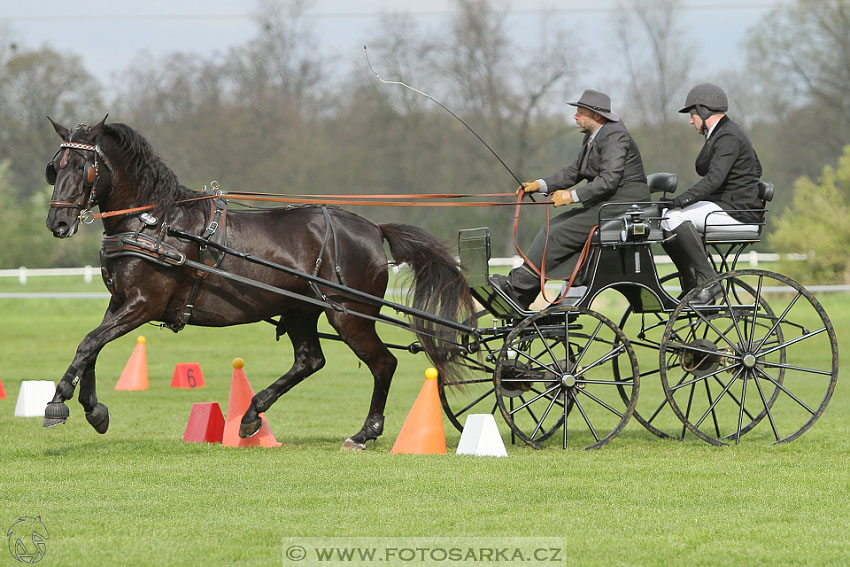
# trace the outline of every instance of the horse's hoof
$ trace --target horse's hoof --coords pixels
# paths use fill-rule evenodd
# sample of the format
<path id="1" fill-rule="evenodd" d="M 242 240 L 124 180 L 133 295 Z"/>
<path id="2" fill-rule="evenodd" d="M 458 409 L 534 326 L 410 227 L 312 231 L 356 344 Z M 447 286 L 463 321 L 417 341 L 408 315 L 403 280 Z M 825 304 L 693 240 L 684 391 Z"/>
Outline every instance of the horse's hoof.
<path id="1" fill-rule="evenodd" d="M 91 412 L 86 412 L 86 419 L 99 434 L 104 434 L 108 429 L 110 416 L 107 407 L 99 402 Z"/>
<path id="2" fill-rule="evenodd" d="M 70 414 L 70 410 L 64 402 L 49 402 L 45 408 L 43 423 L 43 427 L 47 428 L 57 426 L 65 423 Z"/>
<path id="3" fill-rule="evenodd" d="M 341 452 L 352 451 L 362 451 L 366 449 L 366 445 L 363 443 L 356 442 L 351 438 L 347 438 L 343 444 L 341 448 Z"/>
<path id="4" fill-rule="evenodd" d="M 240 422 L 239 437 L 242 438 L 250 438 L 258 433 L 262 425 L 262 420 L 260 417 L 255 420 L 247 423 L 244 421 Z"/>

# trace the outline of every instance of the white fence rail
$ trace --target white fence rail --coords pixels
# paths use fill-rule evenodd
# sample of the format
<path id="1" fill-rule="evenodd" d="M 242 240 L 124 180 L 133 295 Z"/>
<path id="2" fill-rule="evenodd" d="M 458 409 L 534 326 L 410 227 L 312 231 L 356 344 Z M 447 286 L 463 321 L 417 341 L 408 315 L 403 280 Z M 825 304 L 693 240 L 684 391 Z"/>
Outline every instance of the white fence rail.
<path id="1" fill-rule="evenodd" d="M 790 261 L 806 261 L 810 257 L 806 254 L 787 253 L 789 254 L 767 253 L 762 253 L 751 251 L 741 255 L 737 265 L 741 267 L 754 268 L 758 267 L 760 263 L 766 263 L 777 262 L 781 260 Z M 522 264 L 522 259 L 518 255 L 508 258 L 491 258 L 489 262 L 489 266 L 504 266 L 517 267 Z M 654 259 L 657 264 L 671 264 L 672 260 L 666 255 L 655 254 Z M 715 254 L 715 260 L 720 261 L 720 257 Z"/>
<path id="2" fill-rule="evenodd" d="M 99 267 L 87 266 L 77 268 L 33 268 L 21 267 L 14 269 L 0 269 L 0 278 L 16 277 L 21 285 L 26 285 L 29 278 L 34 277 L 73 276 L 81 276 L 86 283 L 91 283 L 100 272 Z M 805 254 L 793 254 L 761 253 L 752 251 L 741 256 L 738 265 L 754 268 L 763 263 L 777 262 L 783 259 L 787 261 L 804 261 L 809 257 Z M 522 259 L 516 255 L 508 258 L 493 258 L 488 262 L 492 266 L 505 266 L 516 267 L 522 264 Z M 673 262 L 665 255 L 655 255 L 655 261 L 659 264 L 668 264 Z"/>
<path id="3" fill-rule="evenodd" d="M 16 277 L 21 285 L 26 285 L 29 279 L 33 277 L 50 277 L 61 276 L 82 277 L 85 283 L 93 283 L 95 275 L 99 275 L 100 271 L 99 267 L 87 266 L 77 268 L 30 268 L 22 267 L 15 269 L 0 269 L 0 278 Z M 108 298 L 109 294 L 105 292 L 17 292 L 15 293 L 0 293 L 0 299 L 26 299 L 51 298 L 99 299 Z M 763 263 L 777 262 L 781 260 L 790 261 L 805 261 L 809 257 L 804 254 L 786 254 L 750 252 L 739 257 L 738 267 L 756 267 Z M 806 287 L 813 293 L 836 292 L 850 292 L 850 285 L 814 285 Z M 508 258 L 492 258 L 489 262 L 490 266 L 503 267 L 516 267 L 522 264 L 522 260 L 518 255 Z M 673 262 L 665 255 L 655 255 L 655 261 L 659 264 L 668 264 Z M 554 289 L 558 286 L 553 283 L 550 287 Z"/>
<path id="4" fill-rule="evenodd" d="M 80 268 L 32 268 L 20 267 L 16 269 L 6 269 L 0 270 L 0 278 L 7 277 L 16 277 L 21 285 L 26 285 L 29 277 L 60 276 L 82 276 L 86 283 L 92 283 L 95 274 L 100 275 L 100 269 L 88 265 Z"/>

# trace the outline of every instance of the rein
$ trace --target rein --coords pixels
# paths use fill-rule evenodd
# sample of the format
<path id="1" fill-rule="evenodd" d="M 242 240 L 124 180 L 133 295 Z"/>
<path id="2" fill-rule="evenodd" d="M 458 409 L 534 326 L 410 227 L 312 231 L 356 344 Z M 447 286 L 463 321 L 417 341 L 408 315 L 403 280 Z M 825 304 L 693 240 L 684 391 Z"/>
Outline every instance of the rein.
<path id="1" fill-rule="evenodd" d="M 432 207 L 469 207 L 514 206 L 514 202 L 492 201 L 484 201 L 468 203 L 446 202 L 401 202 L 395 200 L 408 199 L 455 199 L 481 197 L 496 197 L 513 196 L 515 193 L 465 194 L 425 194 L 391 195 L 325 195 L 321 200 L 309 195 L 300 195 L 286 196 L 281 194 L 242 192 L 222 192 L 174 202 L 178 204 L 213 199 L 219 197 L 236 201 L 255 201 L 300 204 L 333 205 L 355 205 L 409 207 L 413 206 Z M 95 219 L 126 215 L 156 208 L 156 204 L 142 206 L 93 214 L 90 218 Z M 51 201 L 51 206 L 76 206 L 72 204 L 66 205 L 62 202 Z M 544 205 L 548 202 L 526 202 L 521 205 Z"/>

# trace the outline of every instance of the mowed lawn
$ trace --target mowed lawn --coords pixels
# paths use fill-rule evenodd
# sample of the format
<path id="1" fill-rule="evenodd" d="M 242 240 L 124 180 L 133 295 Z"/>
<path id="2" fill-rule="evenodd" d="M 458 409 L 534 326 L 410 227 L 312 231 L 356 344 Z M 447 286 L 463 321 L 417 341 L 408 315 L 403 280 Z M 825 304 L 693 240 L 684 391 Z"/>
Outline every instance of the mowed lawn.
<path id="1" fill-rule="evenodd" d="M 387 406 L 385 434 L 362 453 L 340 453 L 341 441 L 360 429 L 368 408 L 372 381 L 367 369 L 340 342 L 324 341 L 328 366 L 284 396 L 266 415 L 281 447 L 243 449 L 181 442 L 193 402 L 217 401 L 225 412 L 235 356 L 245 359 L 244 370 L 256 391 L 277 378 L 292 362 L 288 339 L 275 342 L 273 326 L 265 324 L 219 329 L 188 328 L 178 334 L 149 325 L 105 347 L 98 364 L 99 395 L 111 412 L 111 428 L 104 436 L 93 432 L 76 400 L 70 401 L 71 419 L 63 426 L 43 430 L 40 418 L 13 417 L 21 380 L 59 380 L 81 339 L 100 319 L 106 300 L 0 299 L 0 377 L 7 396 L 0 405 L 0 566 L 18 564 L 6 547 L 6 531 L 18 518 L 40 516 L 50 535 L 41 565 L 282 565 L 285 541 L 325 537 L 416 539 L 442 537 L 544 538 L 564 547 L 561 565 L 721 566 L 850 565 L 850 423 L 850 395 L 841 378 L 825 415 L 800 439 L 778 447 L 743 441 L 740 446 L 717 448 L 692 437 L 683 442 L 661 441 L 632 420 L 623 433 L 599 451 L 508 446 L 508 459 L 454 456 L 460 434 L 444 419 L 449 455 L 390 455 L 390 449 L 425 377 L 426 358 L 398 351 L 399 366 Z M 141 333 L 145 336 L 150 389 L 136 392 L 115 391 L 114 386 Z M 819 297 L 830 315 L 842 346 L 850 339 L 850 295 L 824 295 Z M 194 391 L 169 388 L 175 364 L 180 362 L 200 362 L 207 386 Z M 388 343 L 408 344 L 411 334 L 385 326 L 379 331 Z"/>

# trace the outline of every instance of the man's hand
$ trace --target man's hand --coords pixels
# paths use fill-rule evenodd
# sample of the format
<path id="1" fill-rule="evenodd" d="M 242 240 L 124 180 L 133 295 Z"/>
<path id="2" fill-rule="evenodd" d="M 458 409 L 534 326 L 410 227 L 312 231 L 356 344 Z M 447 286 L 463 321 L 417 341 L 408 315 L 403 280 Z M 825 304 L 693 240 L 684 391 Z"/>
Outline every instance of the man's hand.
<path id="1" fill-rule="evenodd" d="M 540 190 L 540 186 L 539 182 L 535 180 L 523 183 L 522 185 L 517 188 L 516 193 L 518 195 L 538 192 Z"/>
<path id="2" fill-rule="evenodd" d="M 551 194 L 551 200 L 556 208 L 557 207 L 573 203 L 572 194 L 571 190 L 558 190 Z"/>

